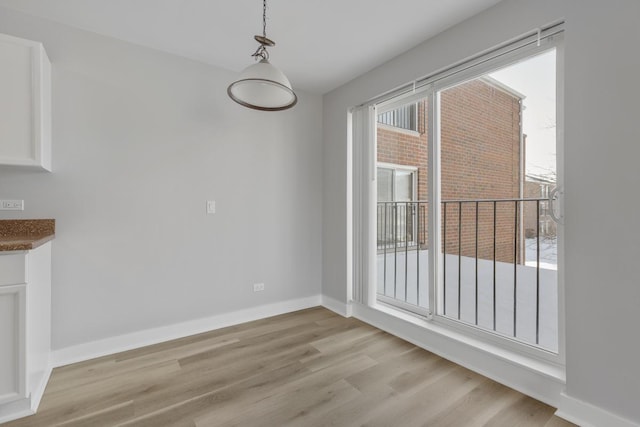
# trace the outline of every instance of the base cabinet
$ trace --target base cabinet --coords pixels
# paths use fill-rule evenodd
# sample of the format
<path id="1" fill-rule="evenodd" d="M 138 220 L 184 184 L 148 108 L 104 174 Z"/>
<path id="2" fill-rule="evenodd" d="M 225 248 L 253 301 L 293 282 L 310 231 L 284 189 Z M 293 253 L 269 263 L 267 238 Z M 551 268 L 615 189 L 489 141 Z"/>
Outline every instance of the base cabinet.
<path id="1" fill-rule="evenodd" d="M 25 339 L 26 285 L 17 285 L 0 287 L 0 340 L 1 344 L 0 349 L 0 404 L 14 401 L 26 397 L 25 377 L 19 374 L 23 369 L 20 363 L 24 360 L 26 343 Z"/>
<path id="2" fill-rule="evenodd" d="M 16 252 L 0 252 L 0 423 L 34 413 L 42 396 L 51 371 L 50 355 L 51 349 L 51 241 L 33 250 Z"/>

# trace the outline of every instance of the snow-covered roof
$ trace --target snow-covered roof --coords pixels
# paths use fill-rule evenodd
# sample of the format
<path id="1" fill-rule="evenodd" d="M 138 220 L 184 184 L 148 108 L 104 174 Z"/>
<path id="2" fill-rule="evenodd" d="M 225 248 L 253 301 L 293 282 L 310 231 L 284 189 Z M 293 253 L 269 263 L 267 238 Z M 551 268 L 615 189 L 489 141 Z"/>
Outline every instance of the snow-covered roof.
<path id="1" fill-rule="evenodd" d="M 528 172 L 525 176 L 525 181 L 527 181 L 541 183 L 556 184 L 556 181 L 555 176 L 543 175 L 533 174 Z"/>
<path id="2" fill-rule="evenodd" d="M 521 93 L 507 85 L 487 75 L 485 75 L 478 79 L 510 95 L 520 99 L 520 100 L 524 100 L 527 96 Z"/>

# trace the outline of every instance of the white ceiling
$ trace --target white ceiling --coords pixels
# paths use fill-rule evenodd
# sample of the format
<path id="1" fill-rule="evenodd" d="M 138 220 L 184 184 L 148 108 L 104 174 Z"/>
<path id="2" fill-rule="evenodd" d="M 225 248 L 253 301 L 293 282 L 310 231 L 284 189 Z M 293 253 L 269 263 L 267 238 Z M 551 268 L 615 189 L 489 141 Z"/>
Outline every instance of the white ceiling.
<path id="1" fill-rule="evenodd" d="M 268 5 L 267 35 L 279 44 L 270 50 L 272 63 L 285 71 L 295 88 L 315 93 L 325 93 L 370 70 L 425 40 L 499 2 L 498 0 L 269 0 Z M 252 35 L 262 33 L 262 0 L 0 0 L 0 5 L 97 33 L 186 57 L 238 72 L 252 62 L 250 55 L 257 46 Z"/>

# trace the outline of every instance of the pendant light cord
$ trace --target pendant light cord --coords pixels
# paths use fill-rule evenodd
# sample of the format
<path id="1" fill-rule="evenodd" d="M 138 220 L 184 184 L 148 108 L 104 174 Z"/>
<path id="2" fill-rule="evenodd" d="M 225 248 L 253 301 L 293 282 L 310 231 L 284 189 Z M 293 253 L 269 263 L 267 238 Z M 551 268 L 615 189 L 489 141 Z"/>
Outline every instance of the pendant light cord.
<path id="1" fill-rule="evenodd" d="M 266 13 L 267 7 L 266 0 L 263 0 L 263 37 L 267 38 L 266 37 Z"/>
<path id="2" fill-rule="evenodd" d="M 266 16 L 267 4 L 266 0 L 263 0 L 263 32 L 262 37 L 264 41 L 260 41 L 260 45 L 252 56 L 257 60 L 261 59 L 262 60 L 269 60 L 269 54 L 266 48 L 265 41 L 267 41 L 270 43 L 269 46 L 273 46 L 273 42 L 269 41 L 269 40 L 266 36 L 266 29 L 267 21 Z M 256 38 L 260 38 L 257 35 Z"/>

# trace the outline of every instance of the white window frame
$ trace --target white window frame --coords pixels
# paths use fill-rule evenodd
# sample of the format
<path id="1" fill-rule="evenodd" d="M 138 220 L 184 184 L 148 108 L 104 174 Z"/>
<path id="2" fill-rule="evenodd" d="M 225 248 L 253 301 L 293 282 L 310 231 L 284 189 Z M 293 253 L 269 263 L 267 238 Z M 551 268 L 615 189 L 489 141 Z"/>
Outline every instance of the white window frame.
<path id="1" fill-rule="evenodd" d="M 403 203 L 408 201 L 400 201 L 396 200 L 396 172 L 399 171 L 410 172 L 412 179 L 412 189 L 411 200 L 408 202 L 413 202 L 417 201 L 418 167 L 407 165 L 393 164 L 395 163 L 376 162 L 376 181 L 379 168 L 380 169 L 392 170 L 392 200 L 382 202 L 396 202 Z M 417 236 L 418 232 L 418 228 L 416 223 L 413 224 L 412 236 Z M 376 204 L 380 202 L 376 198 Z M 412 242 L 412 246 L 417 243 Z M 377 197 L 377 187 L 376 189 L 376 195 Z"/>
<path id="2" fill-rule="evenodd" d="M 393 200 L 390 201 L 396 201 L 395 180 L 396 175 L 396 171 L 403 171 L 410 172 L 412 176 L 412 197 L 411 201 L 416 201 L 417 199 L 418 170 L 420 168 L 414 166 L 397 164 L 384 162 L 376 162 L 376 174 L 378 169 L 383 169 L 392 170 L 393 174 Z"/>

